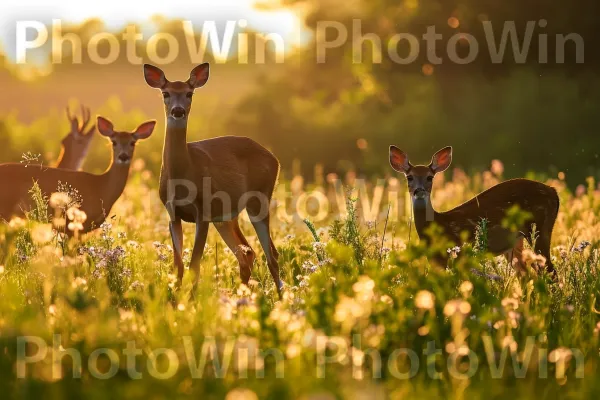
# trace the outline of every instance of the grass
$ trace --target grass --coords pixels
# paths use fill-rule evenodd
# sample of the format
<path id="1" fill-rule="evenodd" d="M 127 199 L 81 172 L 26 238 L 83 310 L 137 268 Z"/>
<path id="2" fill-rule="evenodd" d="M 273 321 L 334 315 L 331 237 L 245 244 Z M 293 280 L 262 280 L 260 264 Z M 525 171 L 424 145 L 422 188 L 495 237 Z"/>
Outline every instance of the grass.
<path id="1" fill-rule="evenodd" d="M 546 275 L 517 276 L 504 259 L 488 256 L 486 221 L 481 219 L 476 242 L 459 247 L 437 238 L 429 248 L 423 247 L 405 219 L 387 218 L 388 204 L 382 204 L 378 221 L 362 221 L 360 203 L 354 194 L 348 194 L 345 217 L 316 222 L 273 217 L 272 230 L 286 287 L 283 299 L 279 301 L 261 249 L 249 222 L 241 225 L 258 256 L 249 287 L 240 286 L 238 262 L 211 227 L 202 263 L 200 285 L 193 301 L 190 296 L 191 280 L 187 272 L 181 289 L 177 290 L 166 217 L 149 172 L 135 167 L 128 185 L 103 226 L 93 234 L 67 240 L 54 234 L 41 205 L 25 220 L 16 219 L 0 227 L 0 389 L 11 398 L 165 398 L 189 397 L 238 399 L 287 398 L 324 399 L 334 398 L 491 397 L 495 398 L 534 397 L 589 398 L 600 393 L 598 374 L 599 295 L 600 194 L 589 181 L 589 192 L 574 196 L 560 179 L 550 182 L 559 191 L 561 206 L 553 237 L 553 257 L 559 278 L 555 284 Z M 441 210 L 456 205 L 500 179 L 487 171 L 468 179 L 459 170 L 449 182 L 436 181 L 434 203 Z M 439 253 L 451 255 L 447 271 L 431 268 L 427 260 Z M 194 227 L 186 226 L 184 260 L 189 262 Z M 39 355 L 37 343 L 48 347 L 44 358 L 24 365 L 23 358 Z M 495 282 L 472 272 L 472 268 L 502 276 Z M 541 260 L 529 250 L 528 261 L 531 266 Z M 32 191 L 37 200 L 50 195 Z M 312 188 L 332 197 L 327 188 Z"/>

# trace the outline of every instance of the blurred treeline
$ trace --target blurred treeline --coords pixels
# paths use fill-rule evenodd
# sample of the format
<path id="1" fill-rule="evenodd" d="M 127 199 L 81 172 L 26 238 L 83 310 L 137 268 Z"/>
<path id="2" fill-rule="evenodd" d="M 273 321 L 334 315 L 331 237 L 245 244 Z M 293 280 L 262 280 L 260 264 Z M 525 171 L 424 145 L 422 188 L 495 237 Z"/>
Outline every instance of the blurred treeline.
<path id="1" fill-rule="evenodd" d="M 251 136 L 274 151 L 287 171 L 301 172 L 310 178 L 316 164 L 323 164 L 325 172 L 343 173 L 352 168 L 367 177 L 391 173 L 387 160 L 389 144 L 394 143 L 409 153 L 415 162 L 427 162 L 435 150 L 446 145 L 455 146 L 454 165 L 469 169 L 487 168 L 491 159 L 502 159 L 506 168 L 506 177 L 521 176 L 531 170 L 551 174 L 563 171 L 572 185 L 582 182 L 586 176 L 600 174 L 600 137 L 597 133 L 599 127 L 600 93 L 598 38 L 600 27 L 596 22 L 600 4 L 594 0 L 579 0 L 571 2 L 506 0 L 446 0 L 440 1 L 398 0 L 284 0 L 284 5 L 305 7 L 307 27 L 314 30 L 319 21 L 338 21 L 347 27 L 349 38 L 342 47 L 328 50 L 325 63 L 317 63 L 316 56 L 318 43 L 314 40 L 278 65 L 272 59 L 265 65 L 227 63 L 213 65 L 211 81 L 196 98 L 190 130 L 192 139 L 228 134 Z M 92 102 L 96 111 L 114 119 L 116 124 L 131 130 L 145 118 L 163 119 L 160 97 L 143 84 L 140 65 L 129 65 L 123 54 L 118 64 L 106 66 L 88 65 L 59 65 L 46 81 L 60 78 L 65 83 L 78 71 L 88 78 L 64 97 L 86 99 L 79 87 L 92 95 L 110 87 L 112 95 L 97 95 Z M 56 132 L 43 137 L 60 136 L 67 128 L 56 110 L 47 119 L 40 119 L 35 128 L 18 125 L 15 115 L 0 122 L 0 156 L 2 160 L 14 160 L 25 145 L 41 153 L 58 148 L 58 143 L 39 142 L 39 137 L 29 137 L 28 131 Z M 482 24 L 482 20 L 490 20 L 494 27 L 497 45 L 505 21 L 515 21 L 521 44 L 527 21 L 547 20 L 547 27 L 536 25 L 527 61 L 522 64 L 514 62 L 509 41 L 503 64 L 491 63 Z M 442 64 L 429 66 L 425 43 L 420 40 L 420 56 L 407 66 L 394 63 L 386 54 L 387 39 L 397 33 L 411 33 L 420 38 L 432 24 L 444 38 L 437 43 L 436 54 L 444 59 Z M 469 65 L 454 65 L 447 57 L 446 45 L 449 38 L 460 31 L 474 35 L 479 44 L 479 56 Z M 381 38 L 384 50 L 380 63 L 373 63 L 372 45 L 365 41 L 363 63 L 352 63 L 352 19 L 361 19 L 362 34 L 374 33 Z M 581 34 L 585 44 L 585 62 L 577 65 L 573 43 L 567 44 L 564 64 L 555 63 L 555 34 Z M 152 170 L 159 170 L 163 129 L 160 123 L 157 134 L 138 150 Z M 189 59 L 185 53 L 181 60 L 164 67 L 168 77 L 182 79 L 190 68 Z M 95 149 L 85 169 L 96 170 L 106 167 L 105 149 Z M 548 36 L 548 64 L 539 64 L 538 35 L 542 33 Z M 160 30 L 177 33 L 179 24 L 166 21 Z M 50 105 L 53 110 L 62 109 L 61 100 Z M 398 53 L 406 55 L 407 49 L 400 47 Z M 464 56 L 467 49 L 461 49 L 457 51 Z"/>

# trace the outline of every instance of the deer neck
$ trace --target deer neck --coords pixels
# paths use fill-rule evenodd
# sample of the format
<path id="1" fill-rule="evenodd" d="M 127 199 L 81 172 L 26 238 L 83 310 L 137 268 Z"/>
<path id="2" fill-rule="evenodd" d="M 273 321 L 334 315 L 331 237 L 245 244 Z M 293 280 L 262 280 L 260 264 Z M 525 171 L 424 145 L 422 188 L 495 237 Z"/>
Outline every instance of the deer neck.
<path id="1" fill-rule="evenodd" d="M 120 164 L 114 162 L 114 154 L 109 167 L 106 172 L 102 175 L 103 179 L 103 189 L 101 195 L 104 204 L 112 206 L 121 195 L 122 194 L 128 179 L 130 164 Z"/>
<path id="2" fill-rule="evenodd" d="M 189 156 L 187 146 L 187 118 L 178 120 L 167 118 L 166 132 L 163 150 L 162 167 L 161 173 L 170 178 L 181 176 L 185 174 L 189 169 Z"/>
<path id="3" fill-rule="evenodd" d="M 429 193 L 425 198 L 419 199 L 412 198 L 414 219 L 415 223 L 415 227 L 420 238 L 425 238 L 425 232 L 427 228 L 435 219 L 436 213 L 432 206 L 431 201 Z"/>
<path id="4" fill-rule="evenodd" d="M 79 170 L 81 167 L 82 159 L 77 159 L 72 156 L 63 146 L 60 153 L 56 164 L 56 168 L 66 169 Z"/>

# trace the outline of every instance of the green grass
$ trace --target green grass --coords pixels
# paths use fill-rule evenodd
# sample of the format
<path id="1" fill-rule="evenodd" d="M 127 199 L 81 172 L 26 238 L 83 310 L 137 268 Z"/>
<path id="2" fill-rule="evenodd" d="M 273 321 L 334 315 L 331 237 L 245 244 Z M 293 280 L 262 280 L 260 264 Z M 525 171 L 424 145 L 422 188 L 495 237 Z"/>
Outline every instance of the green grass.
<path id="1" fill-rule="evenodd" d="M 211 228 L 201 267 L 201 282 L 192 300 L 190 273 L 186 273 L 182 288 L 177 290 L 165 212 L 149 182 L 156 180 L 145 171 L 134 171 L 124 194 L 112 211 L 107 222 L 95 233 L 65 242 L 54 235 L 37 212 L 29 219 L 0 226 L 0 390 L 10 398 L 225 398 L 393 398 L 548 397 L 590 398 L 599 394 L 598 372 L 599 286 L 600 192 L 574 197 L 559 180 L 551 183 L 559 189 L 561 208 L 553 239 L 553 255 L 559 278 L 556 284 L 544 275 L 517 276 L 503 259 L 486 255 L 486 224 L 482 220 L 477 241 L 459 248 L 446 271 L 431 267 L 427 260 L 455 246 L 438 238 L 430 248 L 423 248 L 405 220 L 390 220 L 383 238 L 386 214 L 375 222 L 362 222 L 360 202 L 349 196 L 346 216 L 317 223 L 283 222 L 273 217 L 272 230 L 286 287 L 283 300 L 279 300 L 257 239 L 248 222 L 241 226 L 258 255 L 249 287 L 241 287 L 237 260 Z M 434 189 L 434 204 L 445 210 L 481 189 L 481 175 L 469 180 L 453 181 Z M 18 355 L 36 355 L 37 345 L 20 346 L 18 337 L 36 336 L 49 345 L 44 359 L 24 365 Z M 194 227 L 185 226 L 185 260 L 188 264 Z M 81 355 L 82 369 L 74 368 L 72 356 L 57 357 L 63 350 Z M 502 281 L 493 281 L 472 273 L 473 268 L 502 276 Z M 127 344 L 140 350 L 128 367 Z M 469 372 L 467 353 L 479 364 Z M 216 367 L 208 355 L 214 351 L 218 359 Z M 496 366 L 504 356 L 506 364 L 500 372 Z M 529 253 L 530 265 L 536 262 L 535 254 Z M 117 357 L 111 368 L 108 354 Z M 98 379 L 101 374 L 111 375 L 111 379 Z M 51 343 L 61 335 L 54 351 Z M 439 354 L 425 352 L 439 348 Z M 519 363 L 529 360 L 525 369 Z"/>

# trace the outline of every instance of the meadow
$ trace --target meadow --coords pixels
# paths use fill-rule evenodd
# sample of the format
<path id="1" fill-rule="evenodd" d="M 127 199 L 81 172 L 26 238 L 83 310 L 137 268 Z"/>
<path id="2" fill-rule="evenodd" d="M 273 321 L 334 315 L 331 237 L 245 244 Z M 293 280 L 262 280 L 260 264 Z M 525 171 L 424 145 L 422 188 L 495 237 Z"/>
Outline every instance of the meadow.
<path id="1" fill-rule="evenodd" d="M 190 273 L 177 288 L 166 214 L 157 194 L 157 175 L 139 158 L 133 163 L 128 185 L 106 221 L 95 233 L 67 238 L 62 232 L 77 228 L 77 220 L 64 219 L 65 204 L 45 193 L 37 208 L 0 226 L 0 390 L 11 398 L 178 398 L 189 397 L 238 399 L 428 398 L 513 397 L 589 398 L 600 393 L 598 377 L 599 289 L 600 192 L 591 178 L 574 192 L 567 188 L 564 173 L 546 182 L 558 190 L 561 205 L 553 236 L 552 252 L 558 281 L 534 270 L 545 261 L 531 251 L 526 252 L 530 274 L 518 276 L 504 258 L 486 254 L 484 228 L 475 242 L 458 247 L 437 236 L 432 247 L 422 246 L 403 206 L 405 178 L 359 181 L 351 174 L 340 178 L 315 174 L 314 183 L 305 184 L 302 176 L 281 177 L 275 197 L 272 230 L 285 287 L 282 299 L 278 297 L 256 236 L 247 220 L 241 227 L 258 256 L 249 286 L 241 285 L 236 258 L 211 227 L 202 263 L 200 286 L 192 295 Z M 491 169 L 468 175 L 458 168 L 436 179 L 432 199 L 437 210 L 447 210 L 502 180 L 502 163 L 496 160 Z M 293 212 L 297 199 L 310 193 L 312 198 L 328 199 L 327 218 L 321 218 L 313 200 L 304 201 L 306 214 Z M 185 225 L 185 262 L 189 262 L 193 226 Z M 436 252 L 449 255 L 446 269 L 429 264 Z M 381 194 L 381 202 L 375 212 L 365 212 L 364 196 L 372 200 Z M 329 183 L 338 181 L 342 197 Z M 54 208 L 45 207 L 49 197 Z M 360 186 L 362 193 L 348 189 Z"/>

